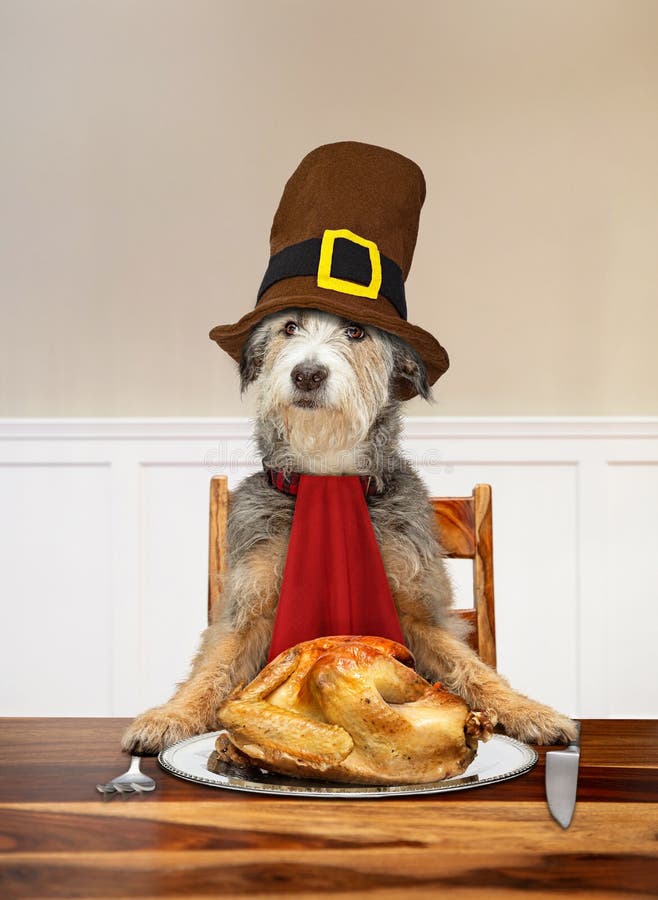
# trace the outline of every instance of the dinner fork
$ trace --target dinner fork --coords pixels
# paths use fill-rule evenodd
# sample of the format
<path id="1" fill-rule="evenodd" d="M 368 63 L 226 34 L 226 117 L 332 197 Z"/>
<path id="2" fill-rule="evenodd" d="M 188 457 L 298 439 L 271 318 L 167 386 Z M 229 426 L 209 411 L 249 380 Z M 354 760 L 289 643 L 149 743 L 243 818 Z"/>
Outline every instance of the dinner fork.
<path id="1" fill-rule="evenodd" d="M 137 792 L 140 793 L 152 791 L 156 788 L 156 782 L 149 776 L 140 772 L 140 757 L 132 755 L 131 760 L 131 764 L 129 769 L 123 774 L 102 785 L 97 783 L 96 787 L 99 792 L 105 795 L 112 794 L 116 792 L 121 793 L 124 798 L 126 794 Z"/>

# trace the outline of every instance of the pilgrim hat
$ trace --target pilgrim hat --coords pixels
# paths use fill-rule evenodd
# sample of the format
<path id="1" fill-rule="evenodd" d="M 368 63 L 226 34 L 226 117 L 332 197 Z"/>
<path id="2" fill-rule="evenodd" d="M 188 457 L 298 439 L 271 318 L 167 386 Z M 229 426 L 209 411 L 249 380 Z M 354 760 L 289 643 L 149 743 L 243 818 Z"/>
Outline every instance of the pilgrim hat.
<path id="1" fill-rule="evenodd" d="M 425 181 L 421 169 L 408 158 L 387 149 L 356 142 L 341 142 L 321 146 L 306 155 L 287 183 L 273 222 L 270 238 L 271 258 L 259 291 L 256 307 L 234 324 L 214 327 L 209 336 L 238 363 L 250 330 L 265 316 L 292 307 L 322 310 L 397 335 L 416 350 L 426 366 L 429 384 L 433 384 L 449 367 L 448 353 L 430 333 L 408 322 L 404 284 L 410 268 L 417 237 L 420 212 L 425 196 Z M 407 381 L 403 400 L 417 393 Z"/>

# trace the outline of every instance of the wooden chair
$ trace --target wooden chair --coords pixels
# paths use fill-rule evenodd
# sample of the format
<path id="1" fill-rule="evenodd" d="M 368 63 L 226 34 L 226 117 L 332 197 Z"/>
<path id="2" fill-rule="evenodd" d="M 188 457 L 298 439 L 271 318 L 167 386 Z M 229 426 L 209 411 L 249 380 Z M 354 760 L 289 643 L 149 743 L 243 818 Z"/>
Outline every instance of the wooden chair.
<path id="1" fill-rule="evenodd" d="M 496 667 L 496 657 L 493 570 L 491 489 L 489 485 L 477 484 L 470 497 L 432 498 L 432 504 L 438 527 L 442 546 L 448 558 L 469 559 L 473 560 L 473 608 L 459 610 L 459 614 L 472 624 L 470 643 L 484 662 Z M 210 492 L 209 548 L 208 614 L 209 620 L 219 605 L 221 589 L 221 579 L 226 567 L 226 532 L 229 494 L 226 476 L 215 476 L 211 479 Z"/>

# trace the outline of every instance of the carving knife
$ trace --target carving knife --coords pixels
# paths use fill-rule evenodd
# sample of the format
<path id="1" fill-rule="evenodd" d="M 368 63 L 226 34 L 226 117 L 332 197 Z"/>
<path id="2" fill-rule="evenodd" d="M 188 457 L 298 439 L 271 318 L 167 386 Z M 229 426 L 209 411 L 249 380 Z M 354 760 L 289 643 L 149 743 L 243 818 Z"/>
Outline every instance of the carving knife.
<path id="1" fill-rule="evenodd" d="M 581 723 L 576 721 L 577 733 L 573 742 L 569 743 L 565 750 L 547 752 L 545 759 L 545 781 L 547 801 L 550 812 L 559 824 L 565 829 L 569 827 L 573 816 L 576 800 L 576 794 L 580 753 L 580 741 Z"/>

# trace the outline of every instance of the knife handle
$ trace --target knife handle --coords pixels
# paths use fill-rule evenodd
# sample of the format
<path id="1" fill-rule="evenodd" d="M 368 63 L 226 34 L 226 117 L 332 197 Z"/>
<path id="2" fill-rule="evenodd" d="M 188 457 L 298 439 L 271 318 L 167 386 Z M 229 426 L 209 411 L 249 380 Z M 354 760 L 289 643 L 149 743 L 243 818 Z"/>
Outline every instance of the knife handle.
<path id="1" fill-rule="evenodd" d="M 567 751 L 572 751 L 580 752 L 581 725 L 581 722 L 577 720 L 573 720 L 577 731 L 575 739 L 569 743 L 566 748 Z"/>

